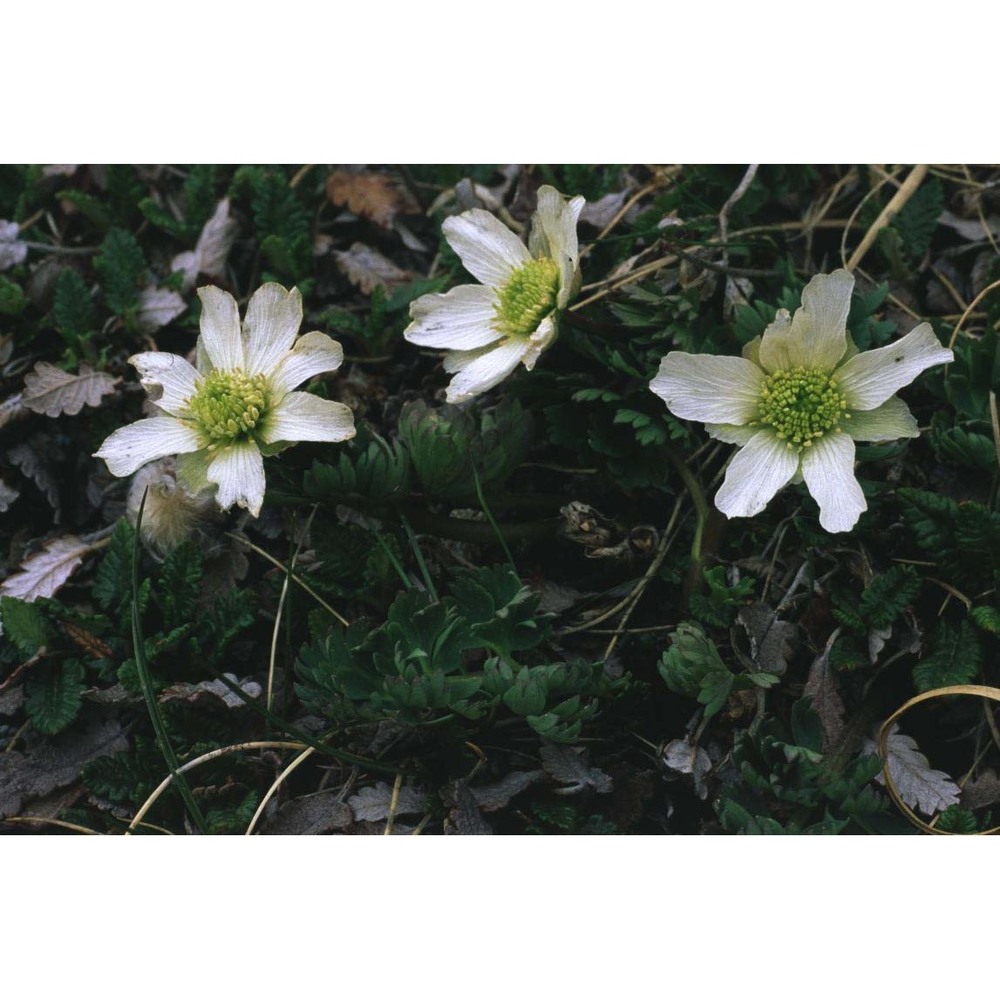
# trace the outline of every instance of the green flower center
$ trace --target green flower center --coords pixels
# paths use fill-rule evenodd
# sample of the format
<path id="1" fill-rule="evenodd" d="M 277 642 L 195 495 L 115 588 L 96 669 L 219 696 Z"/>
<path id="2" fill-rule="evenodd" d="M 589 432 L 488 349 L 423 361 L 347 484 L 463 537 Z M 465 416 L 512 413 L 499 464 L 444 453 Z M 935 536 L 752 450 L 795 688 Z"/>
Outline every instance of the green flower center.
<path id="1" fill-rule="evenodd" d="M 513 272 L 498 293 L 498 300 L 494 307 L 496 314 L 495 327 L 506 336 L 526 338 L 536 331 L 539 324 L 556 306 L 559 281 L 559 268 L 556 262 L 549 258 L 539 258 L 530 261 Z"/>
<path id="2" fill-rule="evenodd" d="M 789 446 L 800 450 L 811 445 L 832 429 L 839 430 L 840 421 L 849 417 L 846 399 L 829 373 L 822 370 L 799 367 L 778 371 L 768 377 L 761 390 L 757 423 L 772 427 L 779 439 L 786 440 Z"/>
<path id="3" fill-rule="evenodd" d="M 189 406 L 195 418 L 214 443 L 231 442 L 251 431 L 263 415 L 266 405 L 266 380 L 264 375 L 247 376 L 240 368 L 226 371 L 216 369 L 200 381 L 195 394 L 189 401 Z"/>

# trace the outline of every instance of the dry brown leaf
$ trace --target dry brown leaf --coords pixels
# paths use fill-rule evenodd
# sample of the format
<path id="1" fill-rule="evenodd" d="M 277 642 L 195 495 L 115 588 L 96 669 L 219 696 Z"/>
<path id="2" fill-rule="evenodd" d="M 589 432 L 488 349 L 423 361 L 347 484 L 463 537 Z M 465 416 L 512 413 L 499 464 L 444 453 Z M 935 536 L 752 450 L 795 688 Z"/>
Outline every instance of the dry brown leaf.
<path id="1" fill-rule="evenodd" d="M 841 631 L 839 626 L 830 636 L 822 653 L 815 659 L 810 668 L 803 695 L 812 698 L 813 709 L 819 717 L 823 733 L 823 748 L 826 753 L 838 742 L 843 731 L 845 706 L 838 692 L 836 675 L 829 663 L 830 653 Z"/>
<path id="2" fill-rule="evenodd" d="M 174 701 L 181 701 L 194 704 L 200 701 L 213 702 L 221 702 L 231 709 L 240 709 L 246 707 L 246 701 L 238 695 L 219 678 L 209 681 L 203 681 L 197 684 L 182 682 L 172 685 L 160 693 L 158 700 L 162 703 Z M 260 683 L 248 679 L 240 680 L 232 673 L 225 673 L 224 676 L 245 693 L 247 698 L 252 700 L 260 697 L 262 690 Z"/>
<path id="3" fill-rule="evenodd" d="M 150 334 L 165 326 L 186 310 L 185 300 L 178 292 L 168 289 L 149 286 L 142 291 L 139 297 L 135 324 L 141 333 Z"/>
<path id="4" fill-rule="evenodd" d="M 353 213 L 369 220 L 384 228 L 390 228 L 396 215 L 418 212 L 419 208 L 408 193 L 388 174 L 368 172 L 356 172 L 345 170 L 336 170 L 327 177 L 326 186 L 327 196 L 334 205 L 347 208 Z"/>
<path id="5" fill-rule="evenodd" d="M 19 570 L 0 583 L 0 595 L 13 597 L 32 602 L 39 597 L 52 597 L 79 566 L 85 557 L 100 547 L 100 543 L 88 543 L 75 536 L 67 535 L 55 539 L 45 544 L 44 549 L 25 560 Z"/>
<path id="6" fill-rule="evenodd" d="M 378 286 L 387 291 L 412 279 L 412 273 L 401 269 L 378 251 L 360 242 L 356 242 L 346 251 L 335 251 L 334 254 L 339 268 L 355 286 L 359 287 L 363 294 L 370 295 Z"/>
<path id="7" fill-rule="evenodd" d="M 26 373 L 22 404 L 33 411 L 53 418 L 63 414 L 74 415 L 80 412 L 84 405 L 95 407 L 99 405 L 102 397 L 113 391 L 119 380 L 103 372 L 97 372 L 85 363 L 81 364 L 79 374 L 73 375 L 47 362 L 39 361 L 32 372 Z"/>

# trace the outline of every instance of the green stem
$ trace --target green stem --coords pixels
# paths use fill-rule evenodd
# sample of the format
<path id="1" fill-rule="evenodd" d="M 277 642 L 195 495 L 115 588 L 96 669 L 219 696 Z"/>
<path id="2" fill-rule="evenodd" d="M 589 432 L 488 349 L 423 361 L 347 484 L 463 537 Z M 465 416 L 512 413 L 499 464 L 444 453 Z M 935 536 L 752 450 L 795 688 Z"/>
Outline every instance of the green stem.
<path id="1" fill-rule="evenodd" d="M 688 596 L 698 591 L 703 584 L 702 561 L 702 543 L 706 524 L 709 518 L 710 510 L 701 486 L 692 470 L 671 447 L 665 446 L 665 453 L 680 477 L 691 498 L 695 516 L 695 525 L 691 548 L 691 558 L 688 579 L 685 585 L 685 592 Z"/>
<path id="2" fill-rule="evenodd" d="M 433 601 L 437 602 L 439 598 L 418 542 L 414 532 L 405 516 L 401 516 L 401 521 L 413 551 L 427 590 Z"/>
<path id="3" fill-rule="evenodd" d="M 503 549 L 511 569 L 517 575 L 517 569 L 505 538 L 488 505 L 483 492 L 479 475 L 474 462 L 472 467 L 476 488 L 477 497 L 486 517 Z"/>
<path id="4" fill-rule="evenodd" d="M 169 737 L 157 703 L 151 676 L 145 654 L 145 642 L 138 599 L 139 583 L 139 556 L 142 518 L 148 487 L 144 492 L 138 511 L 133 539 L 131 572 L 132 580 L 131 611 L 133 644 L 138 676 L 159 746 L 176 785 L 199 831 L 205 833 L 206 823 L 184 776 L 179 770 L 180 766 Z"/>

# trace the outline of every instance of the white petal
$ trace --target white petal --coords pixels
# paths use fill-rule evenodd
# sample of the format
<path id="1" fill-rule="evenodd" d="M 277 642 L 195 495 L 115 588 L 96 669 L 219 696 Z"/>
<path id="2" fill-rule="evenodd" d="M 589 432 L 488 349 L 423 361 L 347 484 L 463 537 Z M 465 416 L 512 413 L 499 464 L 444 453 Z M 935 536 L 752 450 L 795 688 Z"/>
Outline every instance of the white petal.
<path id="1" fill-rule="evenodd" d="M 324 399 L 305 392 L 289 392 L 274 409 L 268 411 L 261 426 L 261 438 L 267 445 L 282 441 L 312 441 L 337 442 L 349 439 L 356 434 L 352 410 L 344 404 Z"/>
<path id="2" fill-rule="evenodd" d="M 200 342 L 215 368 L 225 370 L 245 367 L 245 353 L 236 300 L 231 295 L 214 286 L 205 286 L 197 290 L 202 303 L 200 326 L 201 335 Z"/>
<path id="3" fill-rule="evenodd" d="M 799 457 L 797 452 L 789 447 L 769 430 L 761 430 L 735 455 L 727 469 L 725 480 L 715 499 L 715 506 L 728 517 L 750 517 L 760 512 L 780 489 L 789 483 L 798 469 Z"/>
<path id="4" fill-rule="evenodd" d="M 162 457 L 196 451 L 207 443 L 192 425 L 168 416 L 144 419 L 117 430 L 108 437 L 94 456 L 105 460 L 112 475 L 119 477 L 131 475 L 141 466 Z"/>
<path id="5" fill-rule="evenodd" d="M 292 351 L 286 353 L 268 380 L 271 405 L 276 405 L 284 395 L 308 379 L 323 372 L 337 370 L 343 361 L 343 350 L 341 345 L 325 334 L 315 331 L 306 334 L 297 340 Z"/>
<path id="6" fill-rule="evenodd" d="M 835 376 L 851 410 L 872 410 L 887 400 L 899 389 L 907 385 L 928 367 L 953 362 L 952 351 L 942 347 L 930 324 L 922 323 L 899 341 L 881 348 L 855 355 L 836 370 Z"/>
<path id="7" fill-rule="evenodd" d="M 511 338 L 494 347 L 474 352 L 456 352 L 445 357 L 444 366 L 447 371 L 458 373 L 448 386 L 446 397 L 448 402 L 453 403 L 464 401 L 484 392 L 498 384 L 515 369 L 527 350 L 527 341 L 517 338 Z"/>
<path id="8" fill-rule="evenodd" d="M 555 316 L 551 315 L 542 320 L 535 332 L 531 334 L 528 340 L 527 348 L 522 358 L 522 362 L 528 371 L 532 370 L 541 353 L 548 348 L 556 338 L 557 328 Z"/>
<path id="9" fill-rule="evenodd" d="M 830 370 L 841 360 L 847 347 L 846 324 L 855 282 L 852 274 L 841 268 L 829 274 L 815 275 L 802 292 L 802 306 L 792 319 L 792 337 L 798 339 L 801 359 L 798 363 L 808 367 Z"/>
<path id="10" fill-rule="evenodd" d="M 415 345 L 456 350 L 472 350 L 486 346 L 500 339 L 503 335 L 494 328 L 496 295 L 493 289 L 482 285 L 461 285 L 444 294 L 426 294 L 410 304 L 411 323 L 404 332 L 405 339 Z"/>
<path id="11" fill-rule="evenodd" d="M 918 424 L 906 404 L 900 399 L 893 397 L 874 409 L 866 411 L 853 411 L 846 415 L 840 427 L 856 441 L 876 442 L 919 437 Z"/>
<path id="12" fill-rule="evenodd" d="M 867 509 L 867 504 L 859 484 L 854 475 L 855 444 L 847 433 L 832 433 L 821 438 L 810 448 L 804 450 L 802 456 L 802 471 L 808 490 L 820 506 L 820 524 L 827 532 L 843 532 L 853 528 L 862 512 Z"/>
<path id="13" fill-rule="evenodd" d="M 760 366 L 759 352 L 762 340 L 762 336 L 757 336 L 742 347 L 741 356 L 756 365 Z M 787 317 L 787 310 L 785 314 Z"/>
<path id="14" fill-rule="evenodd" d="M 127 360 L 139 371 L 141 384 L 146 388 L 151 400 L 164 411 L 175 416 L 184 416 L 187 412 L 187 402 L 194 393 L 198 373 L 194 367 L 181 356 L 163 352 L 145 352 L 132 356 Z"/>
<path id="15" fill-rule="evenodd" d="M 761 369 L 745 359 L 725 356 L 695 355 L 683 352 L 671 352 L 662 360 L 658 374 L 650 383 L 650 389 L 662 398 L 675 416 L 707 423 L 745 424 L 756 418 L 760 391 L 766 377 Z"/>
<path id="16" fill-rule="evenodd" d="M 235 504 L 249 511 L 253 517 L 259 516 L 265 489 L 265 480 L 262 454 L 253 441 L 243 441 L 226 446 L 218 450 L 208 466 L 206 473 L 208 481 L 218 485 L 216 500 L 221 509 L 227 510 Z"/>
<path id="17" fill-rule="evenodd" d="M 709 435 L 715 439 L 730 444 L 745 445 L 758 432 L 759 428 L 748 426 L 741 426 L 730 424 L 717 424 L 707 423 L 705 428 Z"/>
<path id="18" fill-rule="evenodd" d="M 282 285 L 272 282 L 261 286 L 253 295 L 249 301 L 243 326 L 246 348 L 247 374 L 270 373 L 292 347 L 302 321 L 303 312 L 301 295 L 297 288 L 288 291 Z"/>
<path id="19" fill-rule="evenodd" d="M 506 281 L 512 270 L 527 263 L 531 258 L 527 248 L 513 232 L 490 213 L 480 209 L 473 209 L 445 220 L 442 228 L 447 241 L 460 258 L 465 268 L 478 280 L 487 286 L 498 287 Z"/>
<path id="20" fill-rule="evenodd" d="M 585 204 L 585 200 L 581 195 L 568 200 L 551 186 L 546 185 L 539 188 L 537 195 L 537 207 L 532 219 L 528 245 L 532 256 L 550 258 L 558 263 L 560 268 L 560 286 L 557 301 L 557 308 L 564 309 L 575 290 L 576 280 L 579 268 L 579 249 L 577 227 L 579 216 Z"/>

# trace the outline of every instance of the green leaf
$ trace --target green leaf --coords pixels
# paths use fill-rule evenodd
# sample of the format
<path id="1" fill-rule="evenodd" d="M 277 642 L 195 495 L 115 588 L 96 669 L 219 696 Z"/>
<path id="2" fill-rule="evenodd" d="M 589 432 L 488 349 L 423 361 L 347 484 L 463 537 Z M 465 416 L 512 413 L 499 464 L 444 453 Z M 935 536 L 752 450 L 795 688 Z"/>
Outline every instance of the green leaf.
<path id="1" fill-rule="evenodd" d="M 163 562 L 155 593 L 163 613 L 164 629 L 170 631 L 190 622 L 194 617 L 201 591 L 202 567 L 202 552 L 192 541 L 186 541 L 171 552 Z"/>
<path id="2" fill-rule="evenodd" d="M 671 647 L 662 654 L 658 667 L 658 671 L 670 690 L 685 697 L 700 699 L 703 692 L 709 701 L 702 704 L 713 705 L 716 696 L 723 690 L 726 675 L 731 689 L 733 676 L 722 660 L 713 641 L 707 637 L 699 624 L 695 622 L 682 622 L 670 636 Z M 723 699 L 723 705 L 728 694 L 728 688 Z"/>
<path id="3" fill-rule="evenodd" d="M 1000 610 L 993 606 L 977 606 L 970 609 L 969 615 L 976 624 L 984 630 L 994 635 L 1000 635 Z"/>
<path id="4" fill-rule="evenodd" d="M 78 344 L 96 330 L 96 317 L 89 290 L 80 273 L 71 268 L 64 268 L 59 274 L 55 284 L 53 312 L 56 327 L 65 340 L 72 345 Z"/>
<path id="5" fill-rule="evenodd" d="M 47 644 L 50 638 L 50 628 L 46 617 L 38 605 L 7 595 L 0 597 L 0 620 L 2 620 L 4 634 L 24 656 L 32 656 L 41 647 Z"/>
<path id="6" fill-rule="evenodd" d="M 977 677 L 982 660 L 982 647 L 978 636 L 972 624 L 966 618 L 957 629 L 946 622 L 941 622 L 936 631 L 932 652 L 914 667 L 913 676 L 916 687 L 921 692 L 945 686 L 969 683 Z"/>
<path id="7" fill-rule="evenodd" d="M 84 666 L 78 659 L 69 659 L 60 664 L 42 664 L 34 670 L 25 684 L 26 695 L 25 712 L 37 731 L 49 735 L 60 732 L 73 722 L 79 712 L 84 684 Z"/>
<path id="8" fill-rule="evenodd" d="M 139 293 L 146 267 L 142 249 L 133 234 L 118 228 L 111 228 L 101 245 L 100 254 L 94 258 L 94 268 L 100 280 L 105 301 L 112 312 L 121 317 L 129 317 L 137 305 Z"/>
<path id="9" fill-rule="evenodd" d="M 0 315 L 17 316 L 28 306 L 28 300 L 19 285 L 4 276 L 0 275 Z"/>
<path id="10" fill-rule="evenodd" d="M 131 595 L 131 553 L 134 535 L 134 529 L 126 518 L 121 517 L 115 525 L 107 549 L 96 574 L 92 592 L 94 597 L 105 611 L 117 611 Z"/>

